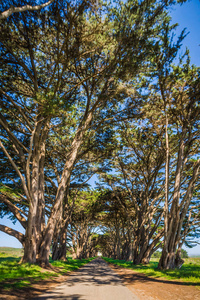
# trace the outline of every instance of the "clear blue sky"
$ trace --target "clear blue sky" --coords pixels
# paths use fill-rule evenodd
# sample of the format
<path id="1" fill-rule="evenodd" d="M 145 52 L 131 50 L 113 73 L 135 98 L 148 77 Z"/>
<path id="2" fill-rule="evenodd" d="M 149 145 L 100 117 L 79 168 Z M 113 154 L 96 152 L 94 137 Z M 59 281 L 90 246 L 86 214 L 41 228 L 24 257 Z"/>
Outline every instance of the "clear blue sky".
<path id="1" fill-rule="evenodd" d="M 193 64 L 200 66 L 200 7 L 200 0 L 192 0 L 181 5 L 177 5 L 172 9 L 171 9 L 170 13 L 172 17 L 172 23 L 179 23 L 179 27 L 177 30 L 177 38 L 183 28 L 187 28 L 188 35 L 185 39 L 183 43 L 183 53 L 186 46 L 190 51 L 192 65 Z M 13 247 L 22 247 L 18 240 L 13 237 L 7 235 L 0 231 L 0 247 L 4 246 Z M 192 249 L 185 248 L 190 255 L 200 255 L 200 244 Z M 10 227 L 14 228 L 12 222 L 5 218 L 2 220 L 0 220 L 0 223 Z M 15 225 L 15 229 L 24 232 L 23 228 L 22 228 L 19 223 Z"/>
<path id="2" fill-rule="evenodd" d="M 178 29 L 177 30 L 177 38 L 183 28 L 186 28 L 186 32 L 190 32 L 189 33 L 183 42 L 183 48 L 182 46 L 183 52 L 186 47 L 190 49 L 191 63 L 200 66 L 200 1 L 198 0 L 192 0 L 180 5 L 176 5 L 172 10 L 171 8 L 170 14 L 172 17 L 172 23 L 178 23 L 179 25 Z"/>

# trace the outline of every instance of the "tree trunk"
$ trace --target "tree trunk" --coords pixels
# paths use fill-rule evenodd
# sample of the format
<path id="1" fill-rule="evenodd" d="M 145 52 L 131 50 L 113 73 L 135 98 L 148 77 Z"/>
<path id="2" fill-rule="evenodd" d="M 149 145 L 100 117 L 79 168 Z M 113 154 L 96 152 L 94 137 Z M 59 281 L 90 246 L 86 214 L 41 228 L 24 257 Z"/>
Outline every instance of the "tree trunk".
<path id="1" fill-rule="evenodd" d="M 172 222 L 172 220 L 170 220 L 172 224 L 172 229 L 168 233 L 167 240 L 167 244 L 166 242 L 167 248 L 163 247 L 162 255 L 161 256 L 158 267 L 160 269 L 173 269 L 177 267 L 175 259 L 176 257 L 176 253 L 178 242 L 179 244 L 180 237 L 181 236 L 177 235 L 178 228 L 180 216 L 179 215 L 179 211 L 175 217 L 173 217 L 173 223 Z"/>
<path id="2" fill-rule="evenodd" d="M 57 223 L 55 229 L 53 238 L 52 253 L 52 260 L 58 260 L 59 254 L 60 240 L 60 236 L 61 220 L 62 222 L 61 217 L 61 211 L 60 214 L 60 218 Z"/>
<path id="3" fill-rule="evenodd" d="M 34 209 L 31 203 L 29 209 L 29 210 L 27 227 L 25 235 L 24 252 L 24 254 L 22 260 L 23 263 L 36 263 L 36 254 L 37 248 L 35 236 L 36 236 L 36 230 L 35 217 L 36 217 Z"/>
<path id="4" fill-rule="evenodd" d="M 46 227 L 43 234 L 43 240 L 42 240 L 38 254 L 38 262 L 44 266 L 49 261 L 50 248 L 55 228 L 58 216 L 59 216 L 59 210 L 65 196 L 68 182 L 69 182 L 72 170 L 73 170 L 74 164 L 77 158 L 78 152 L 83 140 L 85 132 L 89 125 L 92 119 L 93 113 L 91 110 L 88 114 L 82 124 L 80 124 L 75 137 L 72 143 L 71 150 L 66 161 L 62 175 L 60 183 L 58 187 L 54 205 Z"/>
<path id="5" fill-rule="evenodd" d="M 67 249 L 66 242 L 67 236 L 67 232 L 65 229 L 61 234 L 61 238 L 59 252 L 59 259 L 65 261 L 67 261 Z"/>
<path id="6" fill-rule="evenodd" d="M 66 253 L 67 248 L 66 246 L 66 242 L 67 234 L 66 230 L 61 230 L 59 235 L 59 239 L 57 238 L 54 243 L 53 245 L 52 254 L 52 259 L 55 260 L 61 260 L 65 261 L 67 260 Z"/>
<path id="7" fill-rule="evenodd" d="M 176 249 L 179 237 L 177 235 L 177 231 L 179 227 L 180 213 L 179 205 L 180 195 L 181 178 L 184 152 L 185 147 L 184 140 L 186 133 L 186 128 L 184 128 L 179 145 L 178 157 L 177 162 L 175 178 L 173 197 L 172 206 L 171 204 L 170 214 L 168 211 L 168 200 L 166 197 L 165 202 L 164 225 L 164 241 L 162 253 L 159 263 L 158 268 L 161 269 L 173 269 L 176 267 L 175 262 Z M 168 191 L 165 192 L 168 193 Z"/>
<path id="8" fill-rule="evenodd" d="M 44 173 L 45 151 L 45 145 L 48 132 L 48 120 L 43 118 L 44 117 L 39 113 L 35 127 L 32 134 L 32 141 L 30 144 L 30 151 L 29 156 L 27 160 L 26 171 L 26 175 L 27 185 L 30 196 L 28 219 L 25 236 L 24 255 L 21 262 L 36 263 L 41 239 L 42 239 L 42 230 L 45 225 L 45 217 L 44 184 Z M 30 160 L 32 156 L 32 174 L 30 171 Z"/>

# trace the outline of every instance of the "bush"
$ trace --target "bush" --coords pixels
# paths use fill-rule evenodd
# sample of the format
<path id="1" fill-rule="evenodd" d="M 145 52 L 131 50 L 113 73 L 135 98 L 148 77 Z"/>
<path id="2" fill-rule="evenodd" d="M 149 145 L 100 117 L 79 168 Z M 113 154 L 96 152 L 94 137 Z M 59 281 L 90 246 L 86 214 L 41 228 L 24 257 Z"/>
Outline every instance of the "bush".
<path id="1" fill-rule="evenodd" d="M 181 249 L 181 258 L 188 258 L 189 257 L 187 251 L 183 249 Z"/>
<path id="2" fill-rule="evenodd" d="M 157 251 L 153 253 L 151 257 L 154 258 L 160 258 L 161 256 L 161 252 L 159 251 Z"/>

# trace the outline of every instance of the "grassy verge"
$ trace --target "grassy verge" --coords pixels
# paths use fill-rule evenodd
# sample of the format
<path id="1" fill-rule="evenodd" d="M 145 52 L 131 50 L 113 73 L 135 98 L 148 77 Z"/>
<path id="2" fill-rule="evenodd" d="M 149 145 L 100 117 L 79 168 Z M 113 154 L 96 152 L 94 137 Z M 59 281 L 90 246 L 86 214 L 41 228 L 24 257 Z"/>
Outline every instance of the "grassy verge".
<path id="1" fill-rule="evenodd" d="M 41 281 L 52 277 L 56 277 L 60 275 L 65 275 L 70 272 L 79 268 L 93 259 L 93 258 L 78 260 L 72 260 L 70 257 L 67 262 L 61 261 L 50 261 L 53 267 L 55 267 L 56 271 L 46 270 L 36 265 L 26 264 L 19 264 L 20 258 L 18 255 L 8 256 L 9 253 L 4 253 L 0 252 L 0 288 L 7 289 L 14 288 L 12 289 L 19 288 L 30 287 L 34 283 L 41 282 Z"/>
<path id="2" fill-rule="evenodd" d="M 122 260 L 118 260 L 107 258 L 103 258 L 106 262 L 115 264 L 121 267 L 128 268 L 152 277 L 157 278 L 161 278 L 169 280 L 176 280 L 199 286 L 200 284 L 200 258 L 193 258 L 185 259 L 185 262 L 181 269 L 170 270 L 162 271 L 157 269 L 158 265 L 158 259 L 152 259 L 149 264 L 145 265 L 140 264 L 138 265 L 134 265 L 130 262 L 129 262 Z"/>

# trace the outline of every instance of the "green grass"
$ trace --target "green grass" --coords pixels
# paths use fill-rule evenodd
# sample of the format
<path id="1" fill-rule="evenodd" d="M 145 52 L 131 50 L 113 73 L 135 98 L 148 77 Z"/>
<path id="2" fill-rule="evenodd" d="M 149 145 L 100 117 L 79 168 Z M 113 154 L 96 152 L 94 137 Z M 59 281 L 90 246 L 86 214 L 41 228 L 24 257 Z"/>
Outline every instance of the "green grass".
<path id="1" fill-rule="evenodd" d="M 0 247 L 0 258 L 2 257 L 6 257 L 10 256 L 15 257 L 21 257 L 23 254 L 23 250 L 22 248 L 18 248 L 4 247 Z"/>
<path id="2" fill-rule="evenodd" d="M 108 258 L 104 258 L 105 261 L 115 264 L 121 267 L 132 269 L 136 271 L 144 274 L 151 277 L 156 278 L 161 278 L 173 281 L 179 281 L 183 282 L 187 284 L 198 285 L 200 285 L 200 258 L 191 258 L 185 259 L 185 263 L 183 265 L 181 269 L 170 270 L 162 271 L 157 269 L 158 265 L 158 259 L 155 258 L 151 260 L 149 264 L 145 265 L 140 264 L 138 265 L 134 265 L 130 262 L 129 262 L 122 260 L 117 260 Z"/>
<path id="3" fill-rule="evenodd" d="M 67 273 L 68 272 L 78 269 L 82 266 L 94 259 L 95 258 L 81 259 L 83 260 L 77 259 L 72 260 L 74 259 L 68 257 L 68 261 L 64 262 L 65 261 L 54 261 L 50 260 L 50 263 L 55 267 L 61 268 L 60 269 L 59 274 L 61 274 L 62 275 Z"/>
<path id="4" fill-rule="evenodd" d="M 43 269 L 37 265 L 27 264 L 19 264 L 20 258 L 23 253 L 17 249 L 17 251 L 13 248 L 4 248 L 4 250 L 0 249 L 0 287 L 5 289 L 30 287 L 32 283 L 61 275 L 63 275 L 71 271 L 75 270 L 79 268 L 93 259 L 93 258 L 78 260 L 73 260 L 69 257 L 67 262 L 61 261 L 55 261 L 49 260 L 53 267 L 56 267 L 56 271 L 49 271 Z"/>

